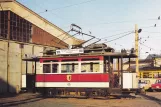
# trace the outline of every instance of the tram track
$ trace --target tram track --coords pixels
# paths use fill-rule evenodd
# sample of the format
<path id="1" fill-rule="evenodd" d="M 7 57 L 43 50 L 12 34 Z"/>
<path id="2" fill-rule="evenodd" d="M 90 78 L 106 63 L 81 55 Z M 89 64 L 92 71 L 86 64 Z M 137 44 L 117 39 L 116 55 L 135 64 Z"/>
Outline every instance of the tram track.
<path id="1" fill-rule="evenodd" d="M 82 97 L 78 96 L 80 97 L 73 96 L 72 98 L 71 96 L 65 97 L 61 96 L 54 98 L 50 98 L 44 97 L 40 94 L 27 93 L 23 93 L 11 98 L 11 97 L 6 98 L 6 97 L 0 99 L 0 107 L 8 107 L 10 106 L 15 107 L 19 106 L 20 107 L 50 107 L 54 105 L 54 106 L 59 107 L 76 107 L 74 106 L 81 107 L 144 107 L 152 107 L 150 106 L 156 107 L 160 107 L 160 93 L 147 93 L 147 95 L 136 95 L 132 94 L 128 95 L 122 95 L 118 94 L 110 95 L 110 99 L 106 99 L 103 97 L 90 98 Z"/>
<path id="2" fill-rule="evenodd" d="M 140 96 L 147 100 L 149 100 L 153 101 L 157 103 L 161 106 L 161 99 L 158 98 L 154 96 L 151 96 L 147 94 L 140 94 Z"/>

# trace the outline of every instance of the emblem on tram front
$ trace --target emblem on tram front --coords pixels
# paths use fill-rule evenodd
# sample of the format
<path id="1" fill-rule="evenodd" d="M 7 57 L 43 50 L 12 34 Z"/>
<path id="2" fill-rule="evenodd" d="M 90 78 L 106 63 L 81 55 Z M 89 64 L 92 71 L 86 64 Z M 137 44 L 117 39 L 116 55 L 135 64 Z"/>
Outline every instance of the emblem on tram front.
<path id="1" fill-rule="evenodd" d="M 67 80 L 70 81 L 71 81 L 72 77 L 71 75 L 67 75 Z"/>

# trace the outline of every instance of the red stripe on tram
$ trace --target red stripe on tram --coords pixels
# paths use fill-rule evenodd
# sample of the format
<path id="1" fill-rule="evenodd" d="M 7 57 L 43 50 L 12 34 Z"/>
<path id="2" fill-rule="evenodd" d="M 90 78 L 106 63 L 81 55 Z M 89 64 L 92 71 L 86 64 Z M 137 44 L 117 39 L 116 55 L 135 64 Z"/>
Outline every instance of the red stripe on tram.
<path id="1" fill-rule="evenodd" d="M 109 74 L 105 73 L 107 74 L 103 74 L 103 73 L 101 74 L 37 74 L 36 77 L 36 82 L 109 82 Z"/>

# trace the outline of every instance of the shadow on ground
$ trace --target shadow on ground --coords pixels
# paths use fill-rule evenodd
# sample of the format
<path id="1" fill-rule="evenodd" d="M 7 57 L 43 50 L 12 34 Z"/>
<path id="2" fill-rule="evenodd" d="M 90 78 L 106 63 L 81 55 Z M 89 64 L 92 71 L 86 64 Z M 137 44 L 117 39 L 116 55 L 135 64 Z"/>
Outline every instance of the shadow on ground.
<path id="1" fill-rule="evenodd" d="M 45 99 L 43 96 L 37 95 L 31 95 L 35 97 L 31 98 L 27 98 L 22 100 L 10 101 L 5 101 L 1 103 L 0 102 L 0 107 L 3 106 L 1 107 L 15 106 L 22 104 L 24 104 L 38 101 Z"/>
<path id="2" fill-rule="evenodd" d="M 12 93 L 0 93 L 0 98 L 9 98 L 14 97 L 18 94 Z"/>
<path id="3" fill-rule="evenodd" d="M 0 98 L 6 98 L 10 97 L 14 97 L 16 96 L 15 92 L 16 94 L 16 89 L 11 85 L 9 84 L 1 78 L 0 79 Z M 10 92 L 12 93 L 9 93 Z"/>

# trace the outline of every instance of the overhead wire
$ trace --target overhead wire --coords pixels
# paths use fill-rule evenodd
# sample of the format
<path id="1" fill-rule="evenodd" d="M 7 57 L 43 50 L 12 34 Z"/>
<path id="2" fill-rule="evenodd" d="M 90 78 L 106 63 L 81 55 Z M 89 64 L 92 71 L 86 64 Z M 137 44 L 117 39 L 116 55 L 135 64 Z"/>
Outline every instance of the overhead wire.
<path id="1" fill-rule="evenodd" d="M 73 4 L 66 6 L 53 9 L 49 10 L 45 9 L 46 10 L 38 13 L 36 13 L 40 15 L 42 13 L 48 12 L 52 12 L 53 14 L 55 16 L 59 18 L 60 19 L 64 20 L 65 19 L 61 17 L 54 13 L 53 12 L 55 10 L 57 10 L 70 7 L 77 5 L 85 4 L 86 3 L 91 2 L 96 0 L 90 0 L 82 2 L 74 4 Z M 32 14 L 28 14 L 30 15 L 24 16 L 21 18 L 26 18 L 32 16 Z M 70 21 L 70 23 L 71 23 L 71 22 Z"/>
<path id="2" fill-rule="evenodd" d="M 82 2 L 69 5 L 57 8 L 46 11 L 48 12 L 58 10 L 71 7 L 74 6 L 83 4 L 88 3 L 96 0 L 89 0 L 87 1 Z"/>
<path id="3" fill-rule="evenodd" d="M 121 38 L 125 36 L 127 35 L 125 35 L 120 37 L 119 37 L 112 40 L 106 42 L 110 42 Z M 77 4 L 73 4 L 75 5 L 71 5 L 64 7 L 65 8 L 70 7 L 76 5 L 79 5 Z M 82 2 L 82 4 L 87 2 L 94 1 L 92 0 L 88 0 L 90 1 Z M 57 37 L 64 35 L 66 33 L 64 33 L 58 36 Z M 117 36 L 115 35 L 111 35 L 113 36 L 108 36 L 110 37 Z M 53 9 L 55 10 L 60 9 L 62 8 L 56 8 L 58 9 Z M 129 21 L 123 21 L 122 23 L 127 22 Z M 122 22 L 112 22 L 115 23 L 120 23 Z M 107 24 L 111 24 L 109 23 L 107 23 Z M 123 34 L 125 33 L 120 33 Z M 121 34 L 116 34 L 119 35 Z M 151 25 L 150 27 L 152 27 Z M 148 28 L 147 26 L 146 28 Z M 108 38 L 107 36 L 106 38 Z M 145 27 L 144 26 L 144 28 L 145 28 Z M 103 39 L 104 39 L 104 38 L 103 37 Z M 105 24 L 106 24 L 106 23 L 105 23 Z"/>
<path id="4" fill-rule="evenodd" d="M 123 32 L 109 36 L 101 38 L 102 39 L 104 39 L 112 37 L 123 34 L 128 33 L 133 31 L 125 31 L 127 32 Z"/>
<path id="5" fill-rule="evenodd" d="M 116 43 L 113 44 L 117 46 L 123 47 L 123 45 Z"/>
<path id="6" fill-rule="evenodd" d="M 61 40 L 67 40 L 69 38 L 71 37 L 69 37 L 65 38 L 65 37 Z M 80 33 L 76 33 L 71 36 L 73 37 L 78 34 Z"/>
<path id="7" fill-rule="evenodd" d="M 132 21 L 129 20 L 125 21 L 127 20 L 123 21 L 118 21 L 108 22 L 98 23 L 94 23 L 86 25 L 87 24 L 83 24 L 81 25 L 91 26 L 95 25 L 99 25 L 106 24 L 104 25 L 109 24 L 113 24 L 126 23 L 134 22 L 139 21 L 145 21 L 154 20 L 158 20 L 156 19 L 140 19 L 138 20 L 130 20 Z"/>
<path id="8" fill-rule="evenodd" d="M 75 4 L 67 6 L 54 9 L 51 10 L 58 10 L 58 9 L 70 7 L 76 5 L 87 3 L 95 0 L 90 0 L 88 1 L 87 1 Z M 117 22 L 118 21 L 115 22 L 103 23 L 106 24 L 119 23 L 131 22 L 129 21 L 125 21 Z M 155 19 L 146 19 L 149 20 L 157 20 Z M 47 11 L 49 10 L 45 11 L 45 12 L 49 12 Z M 151 25 L 150 27 L 152 27 Z M 143 28 L 145 28 L 144 26 Z M 60 17 L 59 16 L 59 18 L 60 18 Z"/>
<path id="9" fill-rule="evenodd" d="M 129 31 L 125 32 L 124 32 L 117 34 L 106 37 L 100 38 L 103 39 L 104 39 L 112 37 L 126 33 L 131 32 Z M 140 27 L 141 29 L 144 28 L 150 28 L 155 26 L 146 26 L 144 27 Z M 118 22 L 119 23 L 130 22 L 128 21 L 124 21 L 122 22 Z M 147 19 L 150 20 L 159 20 L 157 19 Z M 114 23 L 112 22 L 108 22 L 110 23 L 106 23 L 109 24 Z M 116 23 L 117 23 L 117 22 L 113 22 Z"/>
<path id="10" fill-rule="evenodd" d="M 110 36 L 102 38 L 102 39 L 111 37 L 115 36 L 126 33 L 131 32 L 129 31 L 125 32 L 124 32 Z M 58 37 L 63 35 L 67 33 L 69 33 L 69 31 L 65 32 L 55 37 Z M 145 27 L 143 28 L 148 28 L 146 27 Z M 119 36 L 119 38 L 120 38 L 120 37 Z M 117 38 L 116 39 L 117 41 Z M 115 40 L 115 39 L 114 38 L 114 40 Z"/>
<path id="11" fill-rule="evenodd" d="M 130 31 L 125 32 L 122 32 L 118 34 L 117 33 L 116 36 L 122 34 L 132 31 L 132 29 L 125 29 Z M 140 27 L 140 29 L 147 28 L 151 28 L 155 26 L 143 26 L 145 27 Z M 149 32 L 150 33 L 161 33 L 161 32 Z M 112 37 L 115 36 L 115 34 L 111 36 L 108 36 L 107 39 L 108 37 Z M 142 32 L 148 32 L 148 31 L 143 30 Z M 121 30 L 114 30 L 117 31 L 123 31 Z M 157 27 L 161 27 L 161 26 L 157 26 Z M 106 38 L 106 37 L 102 37 L 104 38 L 102 39 Z M 113 30 L 113 32 L 114 32 L 114 31 Z"/>
<path id="12" fill-rule="evenodd" d="M 46 9 L 45 11 L 42 11 L 37 14 L 42 14 L 42 13 L 54 11 L 62 9 L 67 8 L 74 6 L 83 4 L 88 3 L 96 0 L 90 0 L 82 2 L 69 5 L 57 8 L 49 10 Z M 30 17 L 28 16 L 24 16 L 23 18 Z"/>
<path id="13" fill-rule="evenodd" d="M 117 38 L 113 39 L 109 41 L 106 42 L 111 42 L 115 40 L 119 39 L 130 34 L 132 33 L 130 33 L 125 35 L 124 35 Z M 118 35 L 130 32 L 130 31 L 126 32 L 125 32 L 118 34 L 110 36 L 109 37 L 117 36 Z M 57 36 L 58 37 L 63 35 L 67 33 L 68 32 L 65 32 Z M 147 27 L 141 27 L 143 28 L 147 28 L 152 27 L 154 26 L 151 26 Z M 129 21 L 125 21 L 121 23 L 128 22 Z M 2 9 L 3 11 L 3 9 L 1 5 L 0 3 L 0 5 Z M 113 22 L 115 23 L 119 23 L 121 22 Z M 93 0 L 89 0 L 91 1 Z M 107 36 L 106 38 L 108 38 Z M 109 22 L 109 24 L 110 24 L 110 23 Z M 102 37 L 102 39 L 103 39 L 103 38 Z M 144 46 L 145 46 L 145 45 L 144 44 Z M 152 48 L 151 47 L 151 49 L 152 49 Z"/>
<path id="14" fill-rule="evenodd" d="M 98 24 L 88 24 L 93 26 L 94 25 L 107 24 L 113 24 L 126 23 L 137 21 L 144 21 L 153 20 L 157 20 L 158 22 L 158 19 L 143 19 L 140 20 L 138 20 L 124 21 L 120 21 L 106 22 Z M 142 28 L 150 28 L 155 26 L 146 26 L 144 27 L 139 27 Z M 161 16 L 157 17 L 159 18 Z M 159 20 L 160 20 L 161 19 L 159 19 Z"/>
<path id="15" fill-rule="evenodd" d="M 150 51 L 152 50 L 156 50 L 155 49 L 148 46 L 144 44 L 147 40 L 145 39 L 144 41 L 142 36 L 140 39 L 139 37 L 139 41 L 138 39 L 140 45 L 144 46 L 145 47 L 150 49 Z M 145 38 L 149 38 L 149 36 L 147 37 L 143 37 Z M 140 41 L 143 40 L 142 42 Z M 142 51 L 142 48 L 141 49 Z"/>
<path id="16" fill-rule="evenodd" d="M 55 13 L 51 12 L 52 14 L 53 15 L 60 19 L 61 19 L 61 20 L 66 22 L 66 24 L 70 24 L 74 22 L 70 21 L 66 18 L 61 17 Z M 68 27 L 69 27 L 69 26 L 68 25 Z M 65 28 L 65 27 L 64 26 L 64 28 Z"/>
<path id="17" fill-rule="evenodd" d="M 132 33 L 131 31 L 131 33 L 124 35 L 114 39 L 104 42 L 105 43 L 114 41 L 128 35 Z M 109 36 L 110 37 L 116 36 L 122 34 L 130 32 L 130 31 L 126 32 L 123 32 L 115 35 Z M 145 27 L 140 27 L 142 28 L 146 28 L 155 27 L 153 26 L 149 26 Z M 108 37 L 104 37 L 106 38 L 101 38 L 103 39 L 108 38 Z"/>
<path id="18" fill-rule="evenodd" d="M 87 1 L 86 1 L 74 4 L 69 5 L 62 7 L 57 8 L 49 10 L 46 9 L 45 11 L 38 13 L 39 14 L 46 12 L 57 10 L 70 7 L 77 5 L 79 5 L 90 2 L 95 1 L 96 0 L 89 0 Z M 130 21 L 118 21 L 114 22 L 103 23 L 101 24 L 106 24 L 119 23 L 132 22 Z M 155 19 L 147 19 L 148 20 L 157 20 Z M 145 19 L 143 20 L 144 22 L 145 20 Z M 59 18 L 60 18 L 60 17 L 59 16 Z M 158 16 L 158 18 L 159 18 L 159 17 Z M 97 23 L 97 25 L 98 25 L 98 24 Z"/>
<path id="19" fill-rule="evenodd" d="M 153 50 L 161 51 L 161 50 L 158 50 L 148 46 L 140 42 L 138 43 L 150 49 L 150 51 Z"/>
<path id="20" fill-rule="evenodd" d="M 157 50 L 144 44 L 147 40 L 145 39 L 142 44 L 140 41 L 139 44 L 150 49 L 150 51 L 153 50 Z M 147 28 L 154 27 L 152 28 L 158 27 L 160 26 L 157 26 L 158 19 L 159 21 L 160 19 L 160 15 L 157 19 L 157 21 L 153 26 L 145 27 L 141 27 L 143 28 Z M 149 39 L 150 37 L 149 35 L 148 37 L 144 37 L 144 39 L 145 38 Z M 142 40 L 143 36 L 142 38 L 141 36 L 141 39 L 140 37 L 139 41 Z M 142 31 L 145 32 L 147 31 Z M 153 33 L 154 33 L 154 32 L 150 32 Z M 150 33 L 149 31 L 148 33 Z M 161 51 L 160 49 L 159 51 Z M 159 33 L 160 33 L 161 32 L 159 32 Z M 155 32 L 155 33 L 156 33 L 156 32 Z M 157 32 L 157 33 L 158 33 L 158 32 Z"/>
<path id="21" fill-rule="evenodd" d="M 105 42 L 103 43 L 107 43 L 120 39 L 133 33 L 134 32 L 130 32 L 130 33 L 124 35 L 111 40 Z"/>
<path id="22" fill-rule="evenodd" d="M 155 24 L 154 27 L 156 27 L 158 23 L 158 20 L 160 20 L 160 16 L 159 15 L 158 19 Z"/>
<path id="23" fill-rule="evenodd" d="M 55 10 L 58 10 L 64 8 L 72 7 L 73 6 L 82 4 L 94 1 L 96 0 L 89 0 L 87 1 L 82 2 L 74 4 L 73 4 L 66 6 L 53 9 L 49 10 L 46 9 L 45 11 L 37 13 L 39 14 L 51 11 L 51 12 Z M 102 24 L 109 24 L 118 23 L 122 23 L 133 22 L 131 21 L 115 21 L 115 22 L 101 23 Z M 142 21 L 151 20 L 157 20 L 155 19 L 145 19 L 147 20 L 143 19 Z M 58 17 L 54 12 L 54 15 L 63 20 L 65 19 L 63 19 L 60 17 Z M 99 25 L 98 23 L 97 25 Z"/>
<path id="24" fill-rule="evenodd" d="M 161 34 L 161 32 L 154 32 L 144 31 L 142 32 L 153 33 L 157 33 Z"/>
<path id="25" fill-rule="evenodd" d="M 87 1 L 86 1 L 74 4 L 69 5 L 62 7 L 57 8 L 49 10 L 45 9 L 46 10 L 38 13 L 39 14 L 52 11 L 59 10 L 65 8 L 72 7 L 72 6 L 84 4 L 89 2 L 96 1 L 94 0 L 89 0 Z M 103 24 L 108 24 L 115 23 L 119 23 L 132 22 L 130 21 L 118 21 L 114 22 L 102 23 Z M 149 20 L 157 20 L 155 19 L 146 19 Z M 145 21 L 145 19 L 141 20 L 144 21 Z M 28 16 L 27 15 L 27 17 L 28 17 Z M 59 18 L 60 18 L 60 17 L 59 16 Z M 97 23 L 97 25 L 98 25 L 98 24 Z"/>

